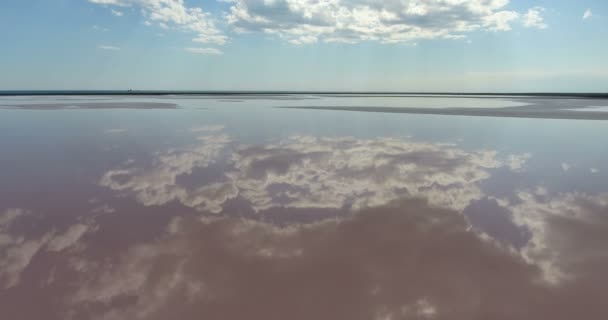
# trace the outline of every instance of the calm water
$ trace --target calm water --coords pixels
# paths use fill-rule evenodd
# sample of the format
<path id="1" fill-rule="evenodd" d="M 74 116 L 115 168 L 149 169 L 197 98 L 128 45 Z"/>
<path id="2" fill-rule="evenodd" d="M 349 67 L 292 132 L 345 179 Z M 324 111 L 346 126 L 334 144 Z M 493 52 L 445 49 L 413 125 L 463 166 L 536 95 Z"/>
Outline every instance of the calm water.
<path id="1" fill-rule="evenodd" d="M 530 101 L 509 98 L 355 97 L 300 95 L 252 96 L 231 97 L 185 96 L 163 97 L 0 97 L 0 158 L 0 309 L 5 319 L 541 319 L 606 319 L 605 291 L 608 286 L 608 136 L 608 122 L 347 112 L 275 108 L 286 106 L 375 106 L 433 108 L 496 108 L 526 106 Z M 569 104 L 562 100 L 554 103 L 565 109 Z"/>

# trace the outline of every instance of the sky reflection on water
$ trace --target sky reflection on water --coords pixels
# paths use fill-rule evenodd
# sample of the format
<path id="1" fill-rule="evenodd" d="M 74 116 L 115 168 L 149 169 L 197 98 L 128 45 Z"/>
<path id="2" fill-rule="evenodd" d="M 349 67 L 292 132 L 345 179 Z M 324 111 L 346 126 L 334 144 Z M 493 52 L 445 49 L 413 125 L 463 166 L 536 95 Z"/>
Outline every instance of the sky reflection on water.
<path id="1" fill-rule="evenodd" d="M 278 109 L 266 100 L 244 99 L 240 103 L 191 98 L 181 109 L 0 110 L 0 309 L 9 319 L 245 319 L 603 319 L 607 316 L 602 295 L 608 283 L 603 271 L 608 265 L 608 146 L 598 138 L 608 134 L 605 122 L 585 121 L 487 118 Z M 146 98 L 145 103 L 167 103 L 166 98 Z M 23 103 L 39 103 L 40 98 L 18 98 Z"/>

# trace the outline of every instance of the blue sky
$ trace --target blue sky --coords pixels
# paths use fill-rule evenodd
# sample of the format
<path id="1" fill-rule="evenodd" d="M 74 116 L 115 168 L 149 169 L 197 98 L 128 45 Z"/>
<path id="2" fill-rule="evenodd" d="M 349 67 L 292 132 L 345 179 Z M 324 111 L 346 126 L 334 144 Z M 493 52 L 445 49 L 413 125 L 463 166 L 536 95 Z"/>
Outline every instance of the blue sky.
<path id="1" fill-rule="evenodd" d="M 466 0 L 108 0 L 5 0 L 0 2 L 0 90 L 37 89 L 129 89 L 214 90 L 364 90 L 397 91 L 608 91 L 608 2 L 604 0 L 572 1 Z"/>

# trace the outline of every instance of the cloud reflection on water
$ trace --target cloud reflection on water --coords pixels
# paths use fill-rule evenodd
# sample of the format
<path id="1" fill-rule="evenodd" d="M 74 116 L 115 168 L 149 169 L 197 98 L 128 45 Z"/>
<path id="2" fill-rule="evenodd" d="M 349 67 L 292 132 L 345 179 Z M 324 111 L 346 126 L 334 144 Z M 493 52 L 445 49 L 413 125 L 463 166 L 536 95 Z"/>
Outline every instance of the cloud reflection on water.
<path id="1" fill-rule="evenodd" d="M 97 227 L 91 222 L 80 222 L 70 226 L 65 230 L 61 232 L 52 230 L 40 235 L 30 235 L 11 232 L 11 225 L 17 221 L 30 215 L 30 211 L 15 208 L 8 209 L 0 215 L 0 249 L 2 249 L 2 255 L 0 255 L 0 287 L 7 289 L 19 284 L 21 274 L 28 266 L 33 258 L 40 250 L 44 249 L 50 252 L 58 252 L 72 248 L 78 244 L 78 242 L 86 233 L 95 231 Z"/>
<path id="2" fill-rule="evenodd" d="M 532 262 L 526 256 L 471 231 L 468 223 L 458 211 L 431 206 L 421 198 L 395 201 L 379 207 L 361 209 L 357 215 L 283 227 L 255 220 L 218 215 L 195 217 L 175 217 L 167 227 L 167 232 L 154 241 L 131 246 L 102 260 L 88 260 L 86 252 L 77 258 L 77 285 L 61 293 L 61 316 L 74 319 L 163 319 L 171 316 L 183 319 L 213 318 L 232 319 L 309 319 L 313 318 L 350 319 L 514 319 L 570 319 L 576 315 L 591 319 L 601 319 L 604 303 L 600 294 L 607 283 L 602 271 L 607 264 L 600 252 L 605 252 L 606 233 L 574 217 L 569 217 L 569 224 L 551 224 L 552 233 L 567 231 L 567 235 L 553 250 L 572 254 L 567 245 L 588 245 L 590 239 L 597 237 L 590 247 L 566 259 L 576 277 L 555 283 L 545 282 L 543 266 Z M 605 203 L 589 212 L 606 225 Z"/>
<path id="3" fill-rule="evenodd" d="M 608 196 L 604 194 L 554 193 L 544 188 L 516 191 L 511 199 L 499 199 L 485 193 L 482 186 L 498 168 L 515 174 L 525 169 L 531 154 L 503 155 L 491 150 L 468 151 L 456 145 L 422 142 L 411 139 L 295 136 L 268 144 L 243 144 L 233 140 L 220 126 L 208 126 L 189 131 L 197 135 L 196 143 L 156 153 L 148 164 L 133 161 L 105 172 L 98 183 L 121 197 L 131 198 L 144 208 L 179 204 L 193 214 L 165 210 L 171 221 L 152 239 L 135 243 L 126 241 L 115 251 L 104 249 L 104 239 L 112 235 L 112 224 L 121 223 L 128 213 L 111 203 L 97 208 L 108 214 L 102 219 L 85 217 L 65 228 L 29 235 L 14 228 L 32 214 L 23 209 L 10 209 L 0 213 L 0 308 L 9 318 L 98 319 L 426 319 L 604 319 L 603 292 L 608 282 L 602 271 L 608 267 Z M 318 218 L 304 222 L 288 217 L 295 212 L 318 214 Z M 281 225 L 264 219 L 266 215 L 277 212 L 286 217 Z M 254 214 L 247 217 L 236 212 L 245 207 Z M 511 233 L 524 231 L 525 237 L 511 239 Z M 36 304 L 37 308 L 25 308 L 24 301 Z"/>
<path id="4" fill-rule="evenodd" d="M 478 186 L 479 182 L 489 178 L 490 174 L 488 170 L 506 166 L 514 170 L 520 170 L 530 155 L 511 155 L 504 160 L 499 159 L 495 151 L 485 150 L 471 152 L 460 149 L 454 145 L 420 142 L 390 138 L 361 139 L 351 138 L 320 138 L 309 136 L 294 136 L 274 144 L 262 145 L 229 145 L 230 139 L 226 134 L 213 134 L 198 137 L 201 143 L 185 150 L 174 150 L 161 154 L 150 169 L 120 168 L 107 172 L 101 180 L 101 184 L 114 190 L 131 192 L 144 205 L 161 205 L 176 200 L 186 206 L 216 213 L 222 212 L 222 206 L 226 201 L 239 197 L 248 201 L 256 212 L 278 207 L 285 208 L 348 208 L 357 209 L 382 205 L 403 197 L 427 196 L 431 204 L 461 211 L 468 206 L 471 201 L 481 199 L 482 193 Z M 228 167 L 217 181 L 198 181 L 199 185 L 186 187 L 178 183 L 178 177 L 191 174 L 197 170 L 205 170 L 211 165 L 218 162 L 225 163 Z"/>
<path id="5" fill-rule="evenodd" d="M 569 193 L 554 195 L 550 195 L 544 192 L 536 192 L 520 191 L 518 195 L 520 203 L 508 206 L 513 214 L 515 223 L 530 230 L 532 236 L 529 242 L 523 249 L 523 256 L 529 261 L 542 267 L 545 279 L 549 282 L 554 283 L 566 281 L 574 281 L 577 277 L 592 271 L 594 276 L 601 277 L 599 270 L 587 269 L 591 266 L 598 265 L 608 266 L 608 193 L 593 196 L 579 193 Z"/>

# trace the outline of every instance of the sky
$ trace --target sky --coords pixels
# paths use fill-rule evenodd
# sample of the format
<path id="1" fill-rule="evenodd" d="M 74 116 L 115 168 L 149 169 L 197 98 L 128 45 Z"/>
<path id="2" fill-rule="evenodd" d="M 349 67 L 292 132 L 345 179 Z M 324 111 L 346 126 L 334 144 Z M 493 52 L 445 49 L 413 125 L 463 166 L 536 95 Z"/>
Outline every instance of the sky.
<path id="1" fill-rule="evenodd" d="M 608 2 L 601 0 L 572 1 L 563 0 L 242 0 L 5 0 L 0 2 L 0 90 L 127 90 L 237 90 L 358 91 L 581 92 L 608 92 Z"/>

